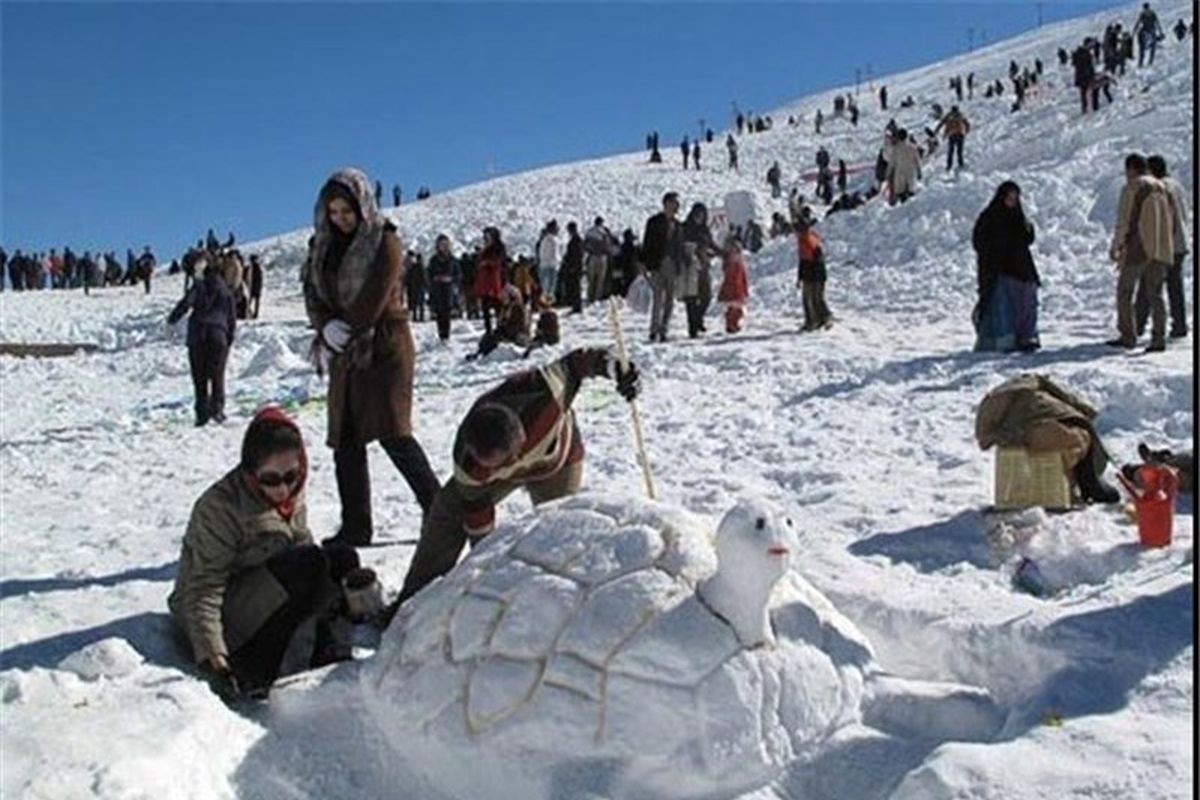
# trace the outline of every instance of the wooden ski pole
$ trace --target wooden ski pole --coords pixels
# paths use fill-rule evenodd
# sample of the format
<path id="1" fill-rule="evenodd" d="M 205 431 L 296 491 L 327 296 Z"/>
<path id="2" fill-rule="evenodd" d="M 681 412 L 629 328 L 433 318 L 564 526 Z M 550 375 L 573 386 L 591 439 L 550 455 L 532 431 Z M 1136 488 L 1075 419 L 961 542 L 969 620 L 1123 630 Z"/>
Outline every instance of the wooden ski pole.
<path id="1" fill-rule="evenodd" d="M 643 473 L 644 483 L 648 498 L 652 500 L 656 499 L 656 492 L 646 451 L 639 410 L 635 401 L 631 401 L 629 405 L 631 414 L 632 427 L 638 459 Z M 622 370 L 628 369 L 629 361 L 620 321 L 619 299 L 610 295 L 609 302 L 609 316 L 615 340 L 618 360 Z"/>

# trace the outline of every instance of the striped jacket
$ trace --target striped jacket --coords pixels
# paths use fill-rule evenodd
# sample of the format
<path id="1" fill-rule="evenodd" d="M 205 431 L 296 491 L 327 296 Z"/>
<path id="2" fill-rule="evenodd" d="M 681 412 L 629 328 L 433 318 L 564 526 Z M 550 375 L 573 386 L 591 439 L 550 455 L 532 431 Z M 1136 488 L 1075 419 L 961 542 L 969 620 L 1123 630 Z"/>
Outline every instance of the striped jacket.
<path id="1" fill-rule="evenodd" d="M 453 447 L 454 469 L 453 477 L 464 503 L 464 528 L 471 537 L 483 536 L 494 528 L 496 502 L 517 488 L 549 478 L 568 465 L 580 462 L 584 456 L 584 446 L 571 406 L 584 378 L 608 375 L 608 351 L 600 348 L 581 348 L 544 367 L 516 374 L 478 399 L 467 417 L 483 404 L 504 405 L 517 413 L 527 437 L 521 451 L 512 463 L 496 468 L 485 467 L 475 462 L 468 454 L 461 425 Z"/>

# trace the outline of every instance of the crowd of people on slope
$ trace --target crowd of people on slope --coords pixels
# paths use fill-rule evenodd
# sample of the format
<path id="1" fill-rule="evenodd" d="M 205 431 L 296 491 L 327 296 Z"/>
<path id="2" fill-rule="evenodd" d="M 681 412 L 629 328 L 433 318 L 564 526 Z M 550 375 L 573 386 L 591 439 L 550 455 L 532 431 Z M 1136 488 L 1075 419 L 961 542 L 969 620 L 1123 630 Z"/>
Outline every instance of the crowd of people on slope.
<path id="1" fill-rule="evenodd" d="M 64 247 L 61 253 L 55 247 L 46 252 L 27 252 L 17 249 L 10 255 L 0 247 L 0 290 L 3 290 L 6 276 L 10 288 L 15 291 L 74 289 L 82 288 L 86 294 L 92 289 L 113 286 L 132 286 L 142 282 L 146 292 L 150 292 L 152 278 L 158 263 L 148 244 L 139 255 L 135 255 L 132 249 L 127 250 L 124 265 L 117 259 L 115 252 L 84 251 L 81 256 L 69 247 Z"/>
<path id="2" fill-rule="evenodd" d="M 637 370 L 599 349 L 578 349 L 542 368 L 517 373 L 481 396 L 465 415 L 454 439 L 451 477 L 442 484 L 412 431 L 414 349 L 409 325 L 429 303 L 444 339 L 452 312 L 483 319 L 488 333 L 504 325 L 506 309 L 581 308 L 610 294 L 650 295 L 650 341 L 667 342 L 674 300 L 684 300 L 689 336 L 700 336 L 712 294 L 711 264 L 721 258 L 726 330 L 739 330 L 749 291 L 744 255 L 737 234 L 717 242 L 704 205 L 696 202 L 682 221 L 678 194 L 666 193 L 660 211 L 647 220 L 641 241 L 627 228 L 619 245 L 600 219 L 583 235 L 572 221 L 562 247 L 557 220 L 547 222 L 531 256 L 510 257 L 499 229 L 490 226 L 473 252 L 455 257 L 448 236 L 439 236 L 427 263 L 417 251 L 405 252 L 394 229 L 379 212 L 365 174 L 343 169 L 321 186 L 303 281 L 306 310 L 314 331 L 313 358 L 330 380 L 326 444 L 333 450 L 342 521 L 336 534 L 317 545 L 305 519 L 304 492 L 309 472 L 299 429 L 277 408 L 260 411 L 246 432 L 238 464 L 196 503 L 185 538 L 171 608 L 199 663 L 225 694 L 262 691 L 280 674 L 350 657 L 336 631 L 337 621 L 379 613 L 382 601 L 375 573 L 361 567 L 354 549 L 373 540 L 367 445 L 377 441 L 410 486 L 422 510 L 421 536 L 398 600 L 382 614 L 385 621 L 407 599 L 454 566 L 464 546 L 477 543 L 494 528 L 498 503 L 520 488 L 537 504 L 573 493 L 581 486 L 584 448 L 572 404 L 583 380 L 607 376 L 630 401 L 640 391 Z M 1171 337 L 1188 335 L 1181 267 L 1187 252 L 1187 199 L 1161 157 L 1132 154 L 1127 161 L 1111 255 L 1118 269 L 1118 347 L 1133 348 L 1149 322 L 1151 352 L 1164 349 L 1168 315 Z M 1037 319 L 1040 278 L 1031 253 L 1036 234 L 1015 181 L 1002 183 L 974 226 L 971 239 L 978 256 L 977 350 L 1028 350 L 1040 346 Z M 1040 379 L 1034 386 L 1006 384 L 992 394 L 1027 390 L 1073 408 L 1050 434 L 1071 435 L 1069 470 L 1086 499 L 1112 503 L 1114 493 L 1103 481 L 1103 451 L 1089 426 L 1095 412 Z M 832 319 L 823 294 L 827 271 L 814 213 L 797 195 L 790 221 L 776 212 L 770 234 L 797 236 L 797 282 L 802 294 L 806 330 L 824 327 Z M 217 271 L 206 267 L 202 291 L 191 300 L 197 322 L 196 340 L 221 346 L 233 337 L 233 297 Z M 910 141 L 901 157 L 893 150 L 881 183 L 899 203 L 925 151 Z M 947 170 L 959 159 L 969 124 L 953 106 L 934 131 L 947 137 Z M 980 444 L 997 428 L 988 426 L 986 399 L 980 410 Z M 950 86 L 971 98 L 974 78 Z M 910 139 L 890 124 L 892 146 Z M 768 179 L 777 198 L 778 164 Z M 1033 429 L 1042 417 L 1032 415 L 1021 429 Z M 902 161 L 915 150 L 917 164 Z M 302 632 L 307 646 L 294 647 Z"/>

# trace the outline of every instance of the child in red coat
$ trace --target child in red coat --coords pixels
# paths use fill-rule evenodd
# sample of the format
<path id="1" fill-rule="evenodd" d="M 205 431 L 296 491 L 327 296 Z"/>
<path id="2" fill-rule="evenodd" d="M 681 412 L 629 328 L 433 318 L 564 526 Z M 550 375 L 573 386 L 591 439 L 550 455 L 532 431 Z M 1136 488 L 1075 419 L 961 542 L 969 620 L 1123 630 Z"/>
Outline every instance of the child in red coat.
<path id="1" fill-rule="evenodd" d="M 723 280 L 718 295 L 718 300 L 725 304 L 726 332 L 732 334 L 740 331 L 746 301 L 748 297 L 748 283 L 747 272 L 740 242 L 735 238 L 731 238 L 727 244 L 723 264 Z"/>

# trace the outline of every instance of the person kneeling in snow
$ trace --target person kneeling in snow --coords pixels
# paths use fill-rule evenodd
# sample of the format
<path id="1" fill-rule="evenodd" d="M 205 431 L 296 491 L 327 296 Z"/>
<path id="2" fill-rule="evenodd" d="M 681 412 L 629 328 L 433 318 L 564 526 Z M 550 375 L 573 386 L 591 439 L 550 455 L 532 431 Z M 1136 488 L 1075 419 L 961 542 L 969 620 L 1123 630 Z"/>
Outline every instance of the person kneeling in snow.
<path id="1" fill-rule="evenodd" d="M 584 444 L 571 406 L 585 378 L 607 376 L 615 379 L 617 391 L 631 402 L 639 392 L 639 374 L 632 362 L 624 369 L 606 349 L 580 348 L 547 366 L 515 374 L 477 400 L 458 429 L 453 448 L 454 475 L 441 487 L 426 518 L 401 592 L 390 612 L 436 578 L 452 570 L 467 540 L 476 543 L 494 529 L 496 505 L 517 489 L 526 489 L 535 505 L 573 494 L 580 488 L 583 470 Z"/>
<path id="2" fill-rule="evenodd" d="M 1104 481 L 1103 475 L 1110 459 L 1093 425 L 1098 413 L 1092 406 L 1043 375 L 1026 374 L 1009 379 L 993 389 L 985 396 L 977 411 L 975 436 L 981 449 L 986 450 L 994 445 L 1025 448 L 1029 453 L 1060 453 L 1064 470 L 1069 482 L 1085 502 L 1114 503 L 1119 501 L 1118 492 Z"/>
<path id="3" fill-rule="evenodd" d="M 336 638 L 334 620 L 340 605 L 347 602 L 364 616 L 379 610 L 380 602 L 359 603 L 379 592 L 373 571 L 361 568 L 355 549 L 344 545 L 316 546 L 307 525 L 304 493 L 308 464 L 301 434 L 294 422 L 278 407 L 266 407 L 255 416 L 244 436 L 240 463 L 201 495 L 193 508 L 183 542 L 174 589 L 167 604 L 190 644 L 196 661 L 223 697 L 262 693 L 280 676 L 348 658 L 350 649 Z M 338 585 L 343 583 L 363 590 L 344 599 Z"/>

